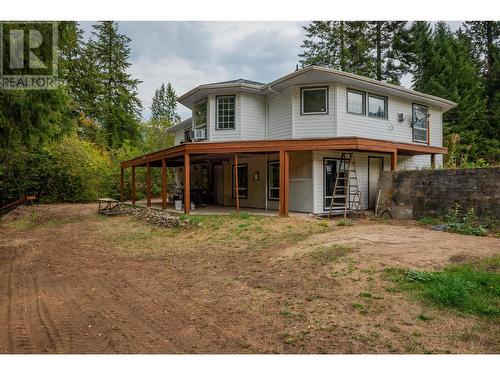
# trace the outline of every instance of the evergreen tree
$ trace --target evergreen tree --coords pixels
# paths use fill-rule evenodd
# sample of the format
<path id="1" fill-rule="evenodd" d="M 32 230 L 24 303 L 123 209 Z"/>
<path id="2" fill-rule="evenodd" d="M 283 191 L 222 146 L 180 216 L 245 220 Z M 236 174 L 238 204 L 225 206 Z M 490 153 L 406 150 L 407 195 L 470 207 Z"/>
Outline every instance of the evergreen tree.
<path id="1" fill-rule="evenodd" d="M 97 70 L 96 80 L 97 84 L 96 107 L 95 113 L 98 121 L 106 132 L 107 143 L 109 147 L 121 146 L 126 140 L 137 140 L 139 136 L 139 119 L 142 106 L 137 96 L 137 87 L 140 81 L 131 77 L 127 70 L 130 65 L 129 59 L 130 51 L 129 45 L 130 39 L 126 36 L 119 33 L 117 23 L 110 21 L 104 21 L 94 25 L 92 34 L 95 40 L 90 40 L 86 47 L 90 59 L 95 58 Z"/>
<path id="2" fill-rule="evenodd" d="M 162 122 L 168 126 L 180 121 L 180 117 L 177 113 L 177 96 L 170 82 L 168 82 L 166 87 L 164 83 L 156 90 L 152 100 L 151 109 L 151 120 L 156 121 Z"/>

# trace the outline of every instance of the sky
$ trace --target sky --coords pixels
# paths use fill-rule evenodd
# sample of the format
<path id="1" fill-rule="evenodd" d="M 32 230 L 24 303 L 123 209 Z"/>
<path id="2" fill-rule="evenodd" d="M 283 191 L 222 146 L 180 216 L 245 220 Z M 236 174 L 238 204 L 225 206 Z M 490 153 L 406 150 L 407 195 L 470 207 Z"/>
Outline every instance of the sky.
<path id="1" fill-rule="evenodd" d="M 155 90 L 163 83 L 171 82 L 178 96 L 201 84 L 243 78 L 263 82 L 269 82 L 294 71 L 297 63 L 304 34 L 303 26 L 307 25 L 308 21 L 300 22 L 193 22 L 177 21 L 173 22 L 132 21 L 119 23 L 119 31 L 130 38 L 130 74 L 143 82 L 138 86 L 139 97 L 144 107 L 142 115 L 144 120 L 149 119 L 151 100 Z M 179 104 L 178 111 L 183 119 L 190 117 L 190 110 Z M 80 26 L 84 29 L 87 38 L 90 34 L 92 22 L 81 22 Z M 402 81 L 402 85 L 409 86 L 411 80 L 406 76 Z M 453 29 L 457 29 L 461 22 L 448 22 Z"/>

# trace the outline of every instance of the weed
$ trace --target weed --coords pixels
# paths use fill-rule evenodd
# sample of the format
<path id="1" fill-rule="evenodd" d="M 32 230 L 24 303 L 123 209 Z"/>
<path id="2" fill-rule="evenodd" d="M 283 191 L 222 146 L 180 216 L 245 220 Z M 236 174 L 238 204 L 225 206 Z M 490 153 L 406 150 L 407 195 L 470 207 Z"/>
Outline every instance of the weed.
<path id="1" fill-rule="evenodd" d="M 360 297 L 368 299 L 382 299 L 382 296 L 378 295 L 374 295 L 374 294 L 370 292 L 364 291 L 359 294 Z"/>
<path id="2" fill-rule="evenodd" d="M 368 311 L 364 305 L 356 302 L 353 302 L 351 306 L 360 313 L 364 315 L 365 315 L 369 312 Z"/>
<path id="3" fill-rule="evenodd" d="M 335 261 L 339 258 L 346 255 L 352 250 L 349 246 L 338 244 L 334 244 L 329 246 L 319 246 L 309 253 L 309 254 L 313 259 L 322 263 L 326 263 Z"/>
<path id="4" fill-rule="evenodd" d="M 281 312 L 280 310 L 280 315 L 284 317 L 289 318 L 294 316 L 294 313 L 288 310 L 282 310 Z"/>
<path id="5" fill-rule="evenodd" d="M 462 213 L 462 208 L 459 203 L 455 203 L 449 210 L 445 218 L 447 223 L 445 226 L 445 230 L 449 232 L 457 233 L 466 235 L 485 236 L 487 232 L 486 228 L 482 225 L 477 225 L 478 218 L 475 212 L 474 208 L 470 208 L 464 216 Z"/>
<path id="6" fill-rule="evenodd" d="M 318 225 L 321 227 L 326 228 L 328 227 L 328 221 L 324 220 L 320 220 L 322 221 L 319 221 Z"/>
<path id="7" fill-rule="evenodd" d="M 341 219 L 337 222 L 337 226 L 350 226 L 354 225 L 354 222 L 352 220 L 346 219 Z"/>
<path id="8" fill-rule="evenodd" d="M 441 218 L 424 216 L 425 217 L 422 217 L 418 220 L 420 224 L 425 225 L 435 225 L 443 223 Z"/>
<path id="9" fill-rule="evenodd" d="M 423 313 L 422 313 L 418 315 L 417 318 L 423 321 L 428 321 L 433 319 L 432 317 Z"/>

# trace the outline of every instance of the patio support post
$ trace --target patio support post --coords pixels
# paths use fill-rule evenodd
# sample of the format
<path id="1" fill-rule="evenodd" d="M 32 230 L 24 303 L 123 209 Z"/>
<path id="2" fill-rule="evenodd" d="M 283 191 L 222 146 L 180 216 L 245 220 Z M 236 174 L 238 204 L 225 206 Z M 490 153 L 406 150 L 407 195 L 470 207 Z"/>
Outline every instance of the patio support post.
<path id="1" fill-rule="evenodd" d="M 132 205 L 135 205 L 136 201 L 136 181 L 135 166 L 132 166 L 131 173 L 131 182 L 132 186 L 131 187 L 131 199 Z"/>
<path id="2" fill-rule="evenodd" d="M 121 201 L 123 204 L 124 200 L 124 170 L 125 169 L 121 168 L 120 185 L 120 191 Z"/>
<path id="3" fill-rule="evenodd" d="M 190 155 L 186 152 L 184 155 L 184 211 L 187 215 L 190 211 Z"/>
<path id="4" fill-rule="evenodd" d="M 167 207 L 167 175 L 166 160 L 162 158 L 162 208 L 164 211 Z"/>
<path id="5" fill-rule="evenodd" d="M 391 171 L 396 171 L 397 169 L 397 150 L 396 150 L 391 153 Z"/>
<path id="6" fill-rule="evenodd" d="M 289 192 L 289 151 L 281 150 L 279 155 L 280 167 L 279 177 L 280 181 L 279 198 L 279 212 L 280 216 L 288 216 L 289 196 L 288 198 Z"/>
<path id="7" fill-rule="evenodd" d="M 431 168 L 434 169 L 436 168 L 436 154 L 431 154 Z"/>
<path id="8" fill-rule="evenodd" d="M 283 184 L 284 182 L 284 188 L 283 190 L 284 194 L 284 201 L 283 214 L 284 216 L 288 216 L 289 208 L 289 152 L 285 150 L 284 155 L 284 179 Z"/>
<path id="9" fill-rule="evenodd" d="M 151 207 L 151 167 L 149 161 L 147 164 L 147 206 L 148 208 Z"/>
<path id="10" fill-rule="evenodd" d="M 236 208 L 238 215 L 240 211 L 239 198 L 239 187 L 238 168 L 238 156 L 239 155 L 235 154 L 235 167 L 234 165 L 235 171 L 234 170 L 235 180 L 235 188 Z"/>

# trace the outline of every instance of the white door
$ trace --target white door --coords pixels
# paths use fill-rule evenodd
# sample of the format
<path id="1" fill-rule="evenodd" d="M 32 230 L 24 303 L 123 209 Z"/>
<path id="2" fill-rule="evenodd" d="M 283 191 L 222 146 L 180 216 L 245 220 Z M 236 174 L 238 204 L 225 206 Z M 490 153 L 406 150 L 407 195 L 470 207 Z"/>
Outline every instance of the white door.
<path id="1" fill-rule="evenodd" d="M 369 209 L 374 209 L 375 207 L 378 191 L 378 183 L 381 171 L 383 171 L 383 157 L 378 157 L 368 156 L 368 182 L 369 186 L 368 193 L 368 197 Z"/>

